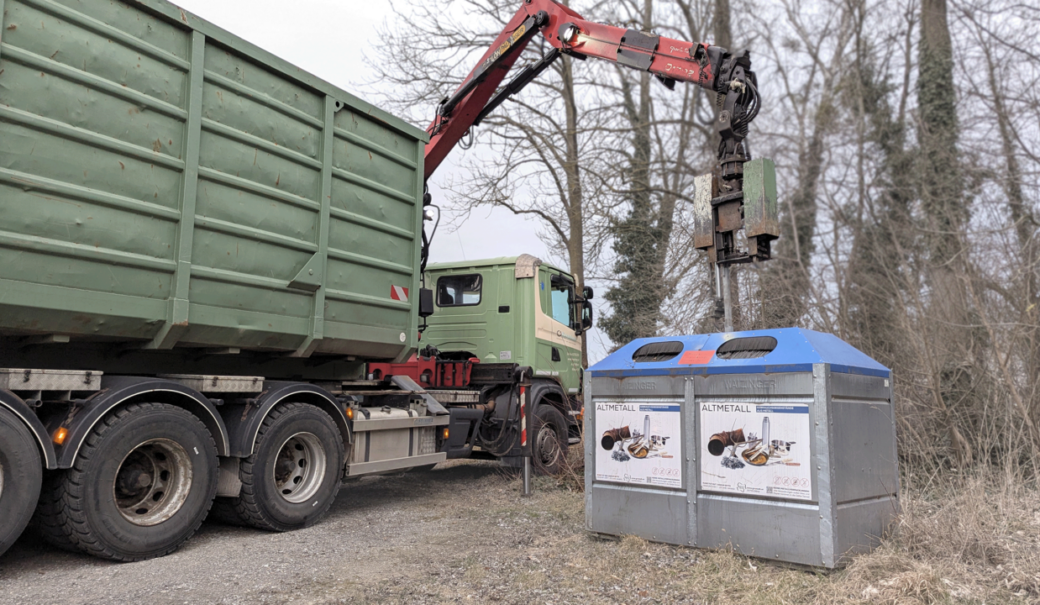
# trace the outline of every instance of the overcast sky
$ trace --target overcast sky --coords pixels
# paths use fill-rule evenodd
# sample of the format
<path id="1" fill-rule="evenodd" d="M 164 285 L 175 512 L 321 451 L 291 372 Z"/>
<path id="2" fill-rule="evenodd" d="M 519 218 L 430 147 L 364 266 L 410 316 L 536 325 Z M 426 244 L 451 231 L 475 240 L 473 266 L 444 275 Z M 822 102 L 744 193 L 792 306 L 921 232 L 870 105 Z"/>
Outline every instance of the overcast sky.
<path id="1" fill-rule="evenodd" d="M 179 6 L 359 97 L 374 100 L 363 92 L 373 86 L 374 74 L 366 62 L 365 56 L 376 57 L 378 27 L 391 16 L 390 2 L 385 0 L 222 0 L 172 0 Z M 551 254 L 537 235 L 539 227 L 537 221 L 516 216 L 502 209 L 482 209 L 473 213 L 456 231 L 440 230 L 432 246 L 430 262 L 445 262 L 517 255 L 527 253 L 562 264 L 565 259 Z M 435 199 L 439 193 L 438 181 L 450 177 L 454 160 L 466 151 L 455 149 L 430 183 Z M 595 328 L 590 335 L 590 361 L 594 362 L 606 354 L 602 336 Z"/>

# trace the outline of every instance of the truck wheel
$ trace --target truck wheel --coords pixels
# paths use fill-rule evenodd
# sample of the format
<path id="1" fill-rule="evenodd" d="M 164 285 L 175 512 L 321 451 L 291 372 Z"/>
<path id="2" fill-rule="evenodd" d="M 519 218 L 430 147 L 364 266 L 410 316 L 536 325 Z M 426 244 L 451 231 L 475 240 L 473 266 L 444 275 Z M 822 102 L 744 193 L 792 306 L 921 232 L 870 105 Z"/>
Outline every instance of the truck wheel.
<path id="1" fill-rule="evenodd" d="M 0 521 L 0 556 L 18 539 L 31 518 L 40 494 L 43 469 L 39 450 L 32 435 L 19 418 L 4 408 L 0 408 Z"/>
<path id="2" fill-rule="evenodd" d="M 319 521 L 330 508 L 340 488 L 345 455 L 342 437 L 337 426 L 328 414 L 315 406 L 301 403 L 285 403 L 277 406 L 263 422 L 258 432 L 255 453 L 240 464 L 240 478 L 243 484 L 240 497 L 233 500 L 236 511 L 243 521 L 256 528 L 273 531 L 289 531 L 310 526 Z"/>
<path id="3" fill-rule="evenodd" d="M 568 445 L 566 420 L 558 410 L 550 405 L 544 404 L 536 406 L 533 423 L 534 427 L 532 449 L 532 461 L 535 471 L 542 475 L 556 475 L 562 471 L 566 463 Z"/>
<path id="4" fill-rule="evenodd" d="M 216 493 L 218 464 L 215 444 L 205 425 L 190 412 L 168 404 L 142 403 L 127 405 L 97 424 L 84 441 L 73 467 L 61 476 L 51 502 L 56 510 L 50 511 L 52 520 L 59 523 L 75 545 L 88 554 L 120 561 L 136 561 L 162 556 L 174 551 L 196 531 L 206 516 Z"/>

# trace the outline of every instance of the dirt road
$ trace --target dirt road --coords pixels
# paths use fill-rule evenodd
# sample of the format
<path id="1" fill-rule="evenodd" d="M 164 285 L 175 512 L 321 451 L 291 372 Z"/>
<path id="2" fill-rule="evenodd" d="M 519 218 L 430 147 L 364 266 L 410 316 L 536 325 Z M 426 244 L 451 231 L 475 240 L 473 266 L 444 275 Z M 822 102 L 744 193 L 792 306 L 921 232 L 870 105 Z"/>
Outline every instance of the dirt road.
<path id="1" fill-rule="evenodd" d="M 683 549 L 627 538 L 619 542 L 594 538 L 584 531 L 583 494 L 554 479 L 536 478 L 534 497 L 521 499 L 519 477 L 492 463 L 463 462 L 428 471 L 366 479 L 345 485 L 328 517 L 315 528 L 279 535 L 207 522 L 193 539 L 172 556 L 139 563 L 119 564 L 53 550 L 26 534 L 0 561 L 0 603 L 71 604 L 404 603 L 759 603 L 1040 603 L 1040 586 L 1036 538 L 1040 525 L 1040 507 L 1010 525 L 1001 511 L 982 499 L 903 502 L 909 514 L 900 538 L 857 560 L 846 570 L 828 573 L 784 566 L 726 552 Z M 959 538 L 954 520 L 968 517 L 987 520 L 992 536 L 971 529 L 972 540 L 986 539 L 985 561 L 949 548 Z M 930 545 L 923 538 L 936 535 L 937 523 L 945 528 L 941 543 Z M 1018 510 L 1035 499 L 1009 500 Z"/>
<path id="2" fill-rule="evenodd" d="M 529 546 L 545 535 L 575 534 L 581 511 L 568 504 L 565 492 L 542 493 L 532 499 L 519 499 L 515 477 L 495 464 L 467 464 L 431 471 L 365 479 L 345 485 L 327 518 L 316 527 L 281 535 L 207 522 L 193 539 L 171 556 L 139 563 L 117 564 L 52 549 L 27 533 L 0 561 L 0 603 L 263 603 L 389 600 L 438 601 L 447 596 L 442 590 L 453 585 L 462 585 L 485 575 L 475 561 L 497 544 L 508 550 Z"/>

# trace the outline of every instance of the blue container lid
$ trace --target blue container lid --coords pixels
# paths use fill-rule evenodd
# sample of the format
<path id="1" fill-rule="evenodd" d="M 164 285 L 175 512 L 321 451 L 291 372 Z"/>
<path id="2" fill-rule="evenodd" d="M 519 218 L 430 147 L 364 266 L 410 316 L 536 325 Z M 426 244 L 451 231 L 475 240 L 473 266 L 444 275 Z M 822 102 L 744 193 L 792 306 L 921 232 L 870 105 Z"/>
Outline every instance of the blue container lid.
<path id="1" fill-rule="evenodd" d="M 891 371 L 854 347 L 833 335 L 800 328 L 779 329 L 637 339 L 619 349 L 589 369 L 593 377 L 649 376 L 656 375 L 692 375 L 811 372 L 813 364 L 822 363 L 830 364 L 832 372 L 856 374 L 889 378 Z M 675 355 L 659 361 L 635 361 L 632 356 L 641 349 L 645 352 L 664 349 L 657 357 L 666 357 L 674 351 Z M 775 348 L 761 356 L 745 357 L 756 353 L 726 352 L 727 347 L 739 349 L 744 345 L 761 350 L 768 349 L 772 342 L 768 337 L 776 340 Z M 722 350 L 723 359 L 716 353 L 721 346 L 738 339 L 757 339 L 733 342 Z M 661 342 L 660 346 L 643 348 Z"/>

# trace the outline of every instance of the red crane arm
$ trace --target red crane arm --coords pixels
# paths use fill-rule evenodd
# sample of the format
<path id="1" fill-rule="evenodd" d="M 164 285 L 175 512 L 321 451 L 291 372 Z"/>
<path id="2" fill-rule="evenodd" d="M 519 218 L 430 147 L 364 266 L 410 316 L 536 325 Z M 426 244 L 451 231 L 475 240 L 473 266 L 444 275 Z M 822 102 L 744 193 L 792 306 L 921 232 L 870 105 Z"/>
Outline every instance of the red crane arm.
<path id="1" fill-rule="evenodd" d="M 754 75 L 749 71 L 750 63 L 746 53 L 731 54 L 726 49 L 662 37 L 642 32 L 587 21 L 574 11 L 551 0 L 524 0 L 522 5 L 453 96 L 441 103 L 428 131 L 431 135 L 425 154 L 425 175 L 428 179 L 468 130 L 511 94 L 515 93 L 549 65 L 561 52 L 581 58 L 595 57 L 612 61 L 654 74 L 670 88 L 678 81 L 686 81 L 716 92 L 727 93 L 730 80 L 738 80 L 735 97 L 748 96 L 746 81 L 754 88 Z M 526 68 L 493 100 L 493 95 L 527 44 L 539 31 L 555 49 L 540 64 Z M 741 98 L 734 98 L 734 105 L 740 105 Z M 727 76 L 724 81 L 718 77 L 720 73 Z M 746 136 L 746 122 L 741 137 Z"/>
<path id="2" fill-rule="evenodd" d="M 743 168 L 749 157 L 744 144 L 749 125 L 759 111 L 757 84 L 747 51 L 732 52 L 720 47 L 660 37 L 654 34 L 586 21 L 577 13 L 553 0 L 523 0 L 522 5 L 455 93 L 438 105 L 437 114 L 427 130 L 431 137 L 425 148 L 425 178 L 429 179 L 462 137 L 507 98 L 517 92 L 546 69 L 563 53 L 582 59 L 596 57 L 651 73 L 671 89 L 677 81 L 689 82 L 717 93 L 723 99 L 714 124 L 719 136 L 717 159 L 711 178 L 710 207 L 703 212 L 711 215 L 712 224 L 708 236 L 711 261 L 722 264 L 767 260 L 770 256 L 769 242 L 779 234 L 770 231 L 748 238 L 748 251 L 743 250 L 735 234 L 744 224 L 743 193 Z M 539 32 L 553 48 L 540 61 L 521 70 L 504 87 L 500 85 L 524 49 Z M 423 269 L 430 244 L 424 234 Z M 427 193 L 423 205 L 431 202 Z"/>

